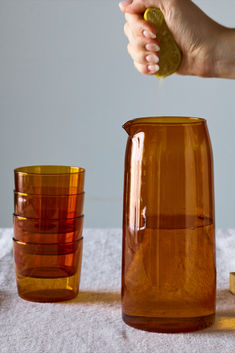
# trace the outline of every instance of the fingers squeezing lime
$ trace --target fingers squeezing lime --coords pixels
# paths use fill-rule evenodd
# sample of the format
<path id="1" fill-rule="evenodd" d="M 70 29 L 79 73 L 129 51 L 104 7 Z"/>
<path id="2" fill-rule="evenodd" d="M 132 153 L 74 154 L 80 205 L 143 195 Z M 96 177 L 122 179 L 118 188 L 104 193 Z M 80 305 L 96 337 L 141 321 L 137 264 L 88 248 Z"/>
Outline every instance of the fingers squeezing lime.
<path id="1" fill-rule="evenodd" d="M 148 8 L 143 15 L 145 20 L 154 24 L 157 30 L 157 37 L 160 44 L 159 67 L 160 67 L 159 71 L 155 75 L 159 78 L 164 78 L 174 73 L 178 68 L 181 62 L 181 54 L 180 50 L 177 45 L 173 36 L 168 27 L 166 23 L 163 15 L 160 9 L 154 8 Z"/>

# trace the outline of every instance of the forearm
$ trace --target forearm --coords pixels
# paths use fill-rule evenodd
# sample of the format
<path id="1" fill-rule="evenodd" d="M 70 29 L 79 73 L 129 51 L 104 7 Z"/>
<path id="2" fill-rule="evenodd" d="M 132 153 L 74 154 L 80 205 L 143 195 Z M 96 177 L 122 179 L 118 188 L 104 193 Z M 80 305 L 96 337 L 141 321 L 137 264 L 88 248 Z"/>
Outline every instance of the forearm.
<path id="1" fill-rule="evenodd" d="M 213 60 L 214 72 L 213 76 L 215 77 L 222 78 L 226 78 L 235 79 L 235 29 L 227 28 L 223 28 L 219 36 L 218 41 L 215 52 L 215 56 Z"/>

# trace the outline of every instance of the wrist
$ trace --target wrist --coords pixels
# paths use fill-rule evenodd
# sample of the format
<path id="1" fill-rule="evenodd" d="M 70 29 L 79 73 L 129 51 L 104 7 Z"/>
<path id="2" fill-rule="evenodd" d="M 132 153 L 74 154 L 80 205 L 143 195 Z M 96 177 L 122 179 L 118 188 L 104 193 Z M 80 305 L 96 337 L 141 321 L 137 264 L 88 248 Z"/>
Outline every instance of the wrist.
<path id="1" fill-rule="evenodd" d="M 218 42 L 215 47 L 215 54 L 213 59 L 212 57 L 213 63 L 213 77 L 222 78 L 226 78 L 235 79 L 235 29 L 223 27 L 220 32 L 218 36 Z"/>

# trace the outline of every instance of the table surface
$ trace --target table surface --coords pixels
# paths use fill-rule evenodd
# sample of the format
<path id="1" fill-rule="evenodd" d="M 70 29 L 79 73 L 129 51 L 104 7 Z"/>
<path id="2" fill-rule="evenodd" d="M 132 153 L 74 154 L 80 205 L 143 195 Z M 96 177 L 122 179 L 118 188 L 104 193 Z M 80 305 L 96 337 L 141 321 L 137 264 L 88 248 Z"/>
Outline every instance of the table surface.
<path id="1" fill-rule="evenodd" d="M 217 312 L 215 324 L 210 328 L 192 333 L 180 334 L 163 334 L 146 332 L 134 329 L 124 324 L 121 318 L 120 287 L 121 259 L 121 229 L 85 229 L 82 272 L 79 295 L 74 300 L 58 303 L 36 303 L 25 301 L 18 297 L 16 288 L 13 263 L 12 248 L 12 229 L 0 229 L 0 353 L 7 353 L 83 353 L 125 352 L 130 353 L 147 352 L 168 353 L 175 352 L 222 353 L 235 353 L 235 296 L 228 291 L 229 281 L 229 272 L 235 271 L 235 229 L 217 230 L 216 240 L 217 244 Z"/>

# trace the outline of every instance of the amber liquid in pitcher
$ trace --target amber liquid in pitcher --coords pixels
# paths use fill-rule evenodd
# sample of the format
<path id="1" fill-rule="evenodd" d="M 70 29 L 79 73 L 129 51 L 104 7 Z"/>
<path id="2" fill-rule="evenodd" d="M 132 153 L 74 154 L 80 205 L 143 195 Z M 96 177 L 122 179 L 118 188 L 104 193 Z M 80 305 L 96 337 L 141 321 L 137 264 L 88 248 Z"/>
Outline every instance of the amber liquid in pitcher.
<path id="1" fill-rule="evenodd" d="M 214 226 L 210 219 L 202 219 L 191 216 L 174 216 L 161 216 L 160 228 L 156 228 L 156 217 L 151 218 L 145 228 L 134 233 L 130 229 L 126 228 L 127 233 L 125 238 L 130 240 L 124 243 L 125 251 L 131 255 L 123 265 L 122 281 L 123 285 L 122 290 L 123 318 L 126 323 L 134 327 L 146 330 L 162 332 L 180 332 L 193 330 L 209 326 L 214 321 L 215 293 L 215 257 L 210 250 L 214 245 Z M 175 224 L 179 225 L 176 229 Z"/>

